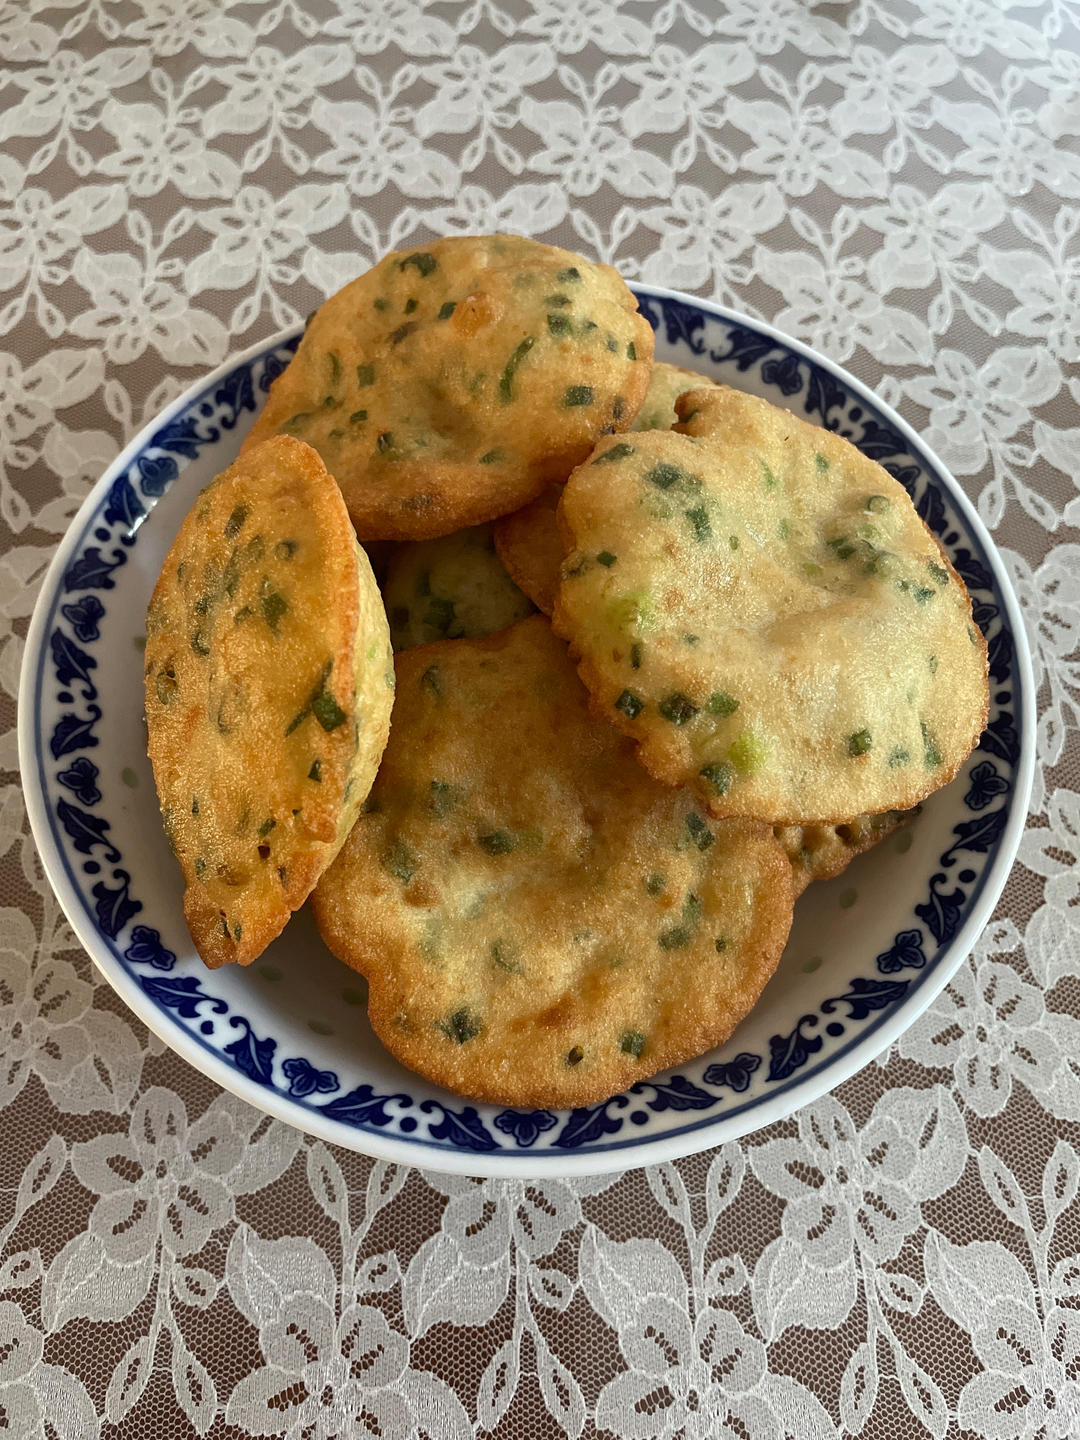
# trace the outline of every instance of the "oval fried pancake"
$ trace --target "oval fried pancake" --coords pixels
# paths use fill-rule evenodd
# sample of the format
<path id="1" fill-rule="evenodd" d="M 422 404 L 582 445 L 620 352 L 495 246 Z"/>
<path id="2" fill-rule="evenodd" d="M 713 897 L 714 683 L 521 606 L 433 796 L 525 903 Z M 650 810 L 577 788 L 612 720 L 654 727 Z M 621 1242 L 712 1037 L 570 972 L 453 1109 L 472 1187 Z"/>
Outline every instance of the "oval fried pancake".
<path id="1" fill-rule="evenodd" d="M 338 851 L 369 788 L 385 745 L 393 692 L 393 674 L 386 618 L 370 566 L 357 544 L 340 494 L 313 449 L 284 436 L 246 452 L 200 494 L 171 547 L 148 608 L 145 668 L 148 745 L 167 833 L 184 873 L 184 914 L 197 950 L 207 964 L 248 963 L 278 934 Z"/>
<path id="2" fill-rule="evenodd" d="M 558 515 L 568 547 L 553 623 L 580 655 L 580 671 L 598 711 L 639 742 L 638 758 L 654 776 L 671 785 L 690 784 L 715 816 L 742 816 L 776 824 L 837 823 L 855 814 L 909 808 L 953 777 L 984 729 L 988 701 L 986 644 L 974 623 L 966 588 L 896 480 L 845 440 L 750 396 L 716 386 L 679 397 L 686 433 L 654 432 L 604 441 L 565 486 Z"/>
<path id="3" fill-rule="evenodd" d="M 712 386 L 715 382 L 695 371 L 661 362 L 655 362 L 652 369 L 648 391 L 631 429 L 637 432 L 656 429 L 667 430 L 677 423 L 675 403 L 680 395 L 690 390 Z"/>
<path id="4" fill-rule="evenodd" d="M 542 616 L 534 616 L 494 637 L 421 647 L 397 656 L 398 695 L 393 734 L 365 812 L 312 898 L 316 919 L 329 948 L 370 980 L 369 1018 L 382 1041 L 405 1065 L 463 1095 L 499 1103 L 561 1107 L 588 1104 L 724 1040 L 755 1002 L 780 957 L 792 916 L 791 866 L 768 827 L 706 822 L 690 794 L 659 786 L 634 761 L 630 743 L 594 719 L 566 651 Z"/>
<path id="5" fill-rule="evenodd" d="M 921 807 L 905 811 L 892 811 L 877 815 L 863 815 L 837 825 L 825 826 L 820 825 L 776 827 L 774 832 L 791 860 L 796 899 L 814 881 L 831 879 L 843 872 L 852 861 L 913 820 Z"/>
<path id="6" fill-rule="evenodd" d="M 504 566 L 517 584 L 541 611 L 550 616 L 554 607 L 564 549 L 555 514 L 562 487 L 554 483 L 528 505 L 496 522 L 494 530 L 496 548 Z M 714 383 L 696 372 L 663 363 L 654 363 L 646 398 L 630 430 L 668 429 L 676 423 L 675 402 L 678 396 L 690 389 L 710 386 Z"/>
<path id="7" fill-rule="evenodd" d="M 556 484 L 549 486 L 530 504 L 496 522 L 493 528 L 496 551 L 505 569 L 520 588 L 543 613 L 551 615 L 558 589 L 560 568 L 563 556 L 563 543 L 555 516 L 562 487 Z"/>
<path id="8" fill-rule="evenodd" d="M 521 236 L 497 235 L 440 239 L 421 249 L 394 253 L 325 302 L 312 318 L 292 362 L 273 384 L 266 407 L 245 443 L 254 444 L 276 433 L 292 433 L 316 447 L 342 490 L 359 538 L 428 539 L 495 518 L 530 502 L 550 480 L 563 480 L 603 433 L 627 429 L 643 401 L 648 385 L 654 336 L 617 271 Z"/>
<path id="9" fill-rule="evenodd" d="M 490 524 L 471 528 L 437 539 L 396 545 L 389 560 L 383 590 L 394 651 L 442 639 L 472 638 L 498 632 L 534 611 L 529 599 L 516 586 L 496 554 Z"/>

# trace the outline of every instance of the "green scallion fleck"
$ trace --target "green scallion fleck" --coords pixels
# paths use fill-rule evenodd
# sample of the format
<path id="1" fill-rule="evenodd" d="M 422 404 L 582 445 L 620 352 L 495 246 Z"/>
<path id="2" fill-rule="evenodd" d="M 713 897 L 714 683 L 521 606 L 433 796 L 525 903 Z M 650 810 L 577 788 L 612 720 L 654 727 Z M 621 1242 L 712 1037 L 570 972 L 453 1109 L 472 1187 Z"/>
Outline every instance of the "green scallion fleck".
<path id="1" fill-rule="evenodd" d="M 683 481 L 689 478 L 686 472 L 679 466 L 664 462 L 651 468 L 644 476 L 644 481 L 661 490 L 667 490 L 678 482 Z"/>
<path id="2" fill-rule="evenodd" d="M 235 539 L 246 521 L 250 512 L 247 504 L 239 504 L 232 511 L 224 527 L 224 534 L 227 539 Z"/>
<path id="3" fill-rule="evenodd" d="M 827 471 L 829 467 L 829 460 L 822 454 L 819 453 L 815 455 L 815 466 L 820 473 Z"/>
<path id="4" fill-rule="evenodd" d="M 404 308 L 404 314 L 412 314 L 416 309 L 418 305 L 418 301 L 414 297 L 410 297 L 406 302 Z"/>
<path id="5" fill-rule="evenodd" d="M 479 459 L 478 463 L 484 465 L 500 462 L 503 457 L 500 449 L 496 448 L 485 452 Z"/>
<path id="6" fill-rule="evenodd" d="M 851 734 L 848 739 L 847 747 L 849 756 L 856 757 L 866 754 L 872 747 L 872 739 L 871 732 L 867 729 L 863 729 Z"/>
<path id="7" fill-rule="evenodd" d="M 291 539 L 286 539 L 277 543 L 275 547 L 275 555 L 279 560 L 288 561 L 292 559 L 299 547 L 299 542 Z"/>
<path id="8" fill-rule="evenodd" d="M 887 761 L 889 768 L 901 768 L 910 763 L 910 755 L 909 751 L 901 747 L 896 747 L 890 753 Z"/>
<path id="9" fill-rule="evenodd" d="M 264 587 L 260 600 L 261 608 L 263 616 L 273 632 L 277 633 L 280 619 L 289 609 L 288 601 L 277 591 L 266 587 L 264 581 Z"/>
<path id="10" fill-rule="evenodd" d="M 515 848 L 516 843 L 514 837 L 505 831 L 494 831 L 484 833 L 477 836 L 477 842 L 486 853 L 493 856 L 497 856 L 511 853 Z"/>
<path id="11" fill-rule="evenodd" d="M 438 320 L 442 321 L 451 318 L 456 308 L 457 301 L 447 301 L 441 307 L 438 313 Z"/>
<path id="12" fill-rule="evenodd" d="M 332 693 L 323 690 L 311 701 L 311 710 L 318 722 L 325 731 L 330 732 L 346 721 L 348 715 L 337 702 Z"/>
<path id="13" fill-rule="evenodd" d="M 625 1031 L 620 1039 L 620 1051 L 636 1059 L 640 1058 L 645 1046 L 645 1037 L 641 1032 L 633 1031 Z"/>
<path id="14" fill-rule="evenodd" d="M 380 858 L 383 865 L 394 877 L 406 884 L 410 883 L 420 866 L 420 860 L 404 841 L 398 838 L 385 850 Z"/>
<path id="15" fill-rule="evenodd" d="M 392 432 L 381 432 L 378 436 L 376 442 L 376 449 L 381 454 L 385 454 L 394 448 L 394 438 Z"/>
<path id="16" fill-rule="evenodd" d="M 437 260 L 433 255 L 427 252 L 416 252 L 398 262 L 398 268 L 402 271 L 411 266 L 415 268 L 421 276 L 427 278 L 437 267 Z"/>
<path id="17" fill-rule="evenodd" d="M 887 496 L 879 494 L 871 494 L 865 503 L 865 509 L 871 512 L 881 513 L 891 508 L 891 503 Z"/>
<path id="18" fill-rule="evenodd" d="M 590 463 L 594 465 L 616 462 L 631 456 L 635 453 L 634 447 L 627 443 L 619 443 L 612 446 Z"/>
<path id="19" fill-rule="evenodd" d="M 317 757 L 313 762 L 309 770 L 307 778 L 317 783 L 321 783 L 321 761 Z"/>
<path id="20" fill-rule="evenodd" d="M 924 763 L 928 769 L 936 768 L 942 764 L 942 755 L 925 722 L 920 721 L 920 726 L 924 747 Z"/>
<path id="21" fill-rule="evenodd" d="M 260 826 L 258 830 L 258 837 L 261 839 L 266 837 L 276 827 L 276 819 L 271 817 L 264 821 Z"/>
<path id="22" fill-rule="evenodd" d="M 673 692 L 660 701 L 658 708 L 660 715 L 671 723 L 680 726 L 686 723 L 696 715 L 698 708 L 683 692 Z"/>
<path id="23" fill-rule="evenodd" d="M 563 283 L 571 283 L 581 281 L 581 276 L 579 270 L 575 267 L 568 267 L 558 272 L 556 276 L 557 280 Z"/>
<path id="24" fill-rule="evenodd" d="M 918 604 L 924 605 L 937 593 L 933 588 L 917 585 L 912 588 L 912 595 Z"/>
<path id="25" fill-rule="evenodd" d="M 631 668 L 636 670 L 641 668 L 642 658 L 642 645 L 638 642 L 633 642 L 630 648 L 630 660 Z"/>
<path id="26" fill-rule="evenodd" d="M 357 384 L 358 388 L 366 388 L 372 385 L 375 379 L 375 367 L 373 363 L 365 363 L 357 366 L 356 370 Z"/>
<path id="27" fill-rule="evenodd" d="M 721 717 L 727 717 L 734 713 L 739 707 L 739 701 L 728 692 L 720 691 L 712 693 L 706 706 L 711 714 Z"/>
<path id="28" fill-rule="evenodd" d="M 736 777 L 736 772 L 734 766 L 725 762 L 713 762 L 700 769 L 699 776 L 705 780 L 715 795 L 720 796 L 726 793 Z"/>
<path id="29" fill-rule="evenodd" d="M 614 707 L 629 718 L 634 719 L 645 709 L 645 703 L 643 699 L 627 688 L 620 695 L 614 703 Z"/>
<path id="30" fill-rule="evenodd" d="M 581 385 L 577 385 L 566 388 L 563 401 L 564 408 L 571 408 L 591 405 L 593 401 L 593 390 L 591 386 Z"/>
<path id="31" fill-rule="evenodd" d="M 626 350 L 626 357 L 632 361 L 636 361 L 638 357 L 635 343 L 631 341 L 627 343 Z"/>
<path id="32" fill-rule="evenodd" d="M 695 812 L 690 812 L 686 819 L 686 827 L 691 839 L 700 852 L 704 852 L 714 844 L 715 837 L 702 818 Z"/>
<path id="33" fill-rule="evenodd" d="M 664 890 L 666 886 L 666 881 L 664 877 L 655 873 L 648 876 L 644 883 L 646 891 L 649 895 L 655 897 L 661 894 Z"/>
<path id="34" fill-rule="evenodd" d="M 687 925 L 680 925 L 666 928 L 658 934 L 658 944 L 661 949 L 667 951 L 684 948 L 690 944 L 693 938 L 693 929 Z"/>
<path id="35" fill-rule="evenodd" d="M 330 366 L 330 378 L 329 382 L 332 387 L 336 386 L 341 379 L 342 369 L 339 357 L 335 352 L 328 352 L 327 358 Z"/>
<path id="36" fill-rule="evenodd" d="M 518 368 L 535 343 L 535 337 L 527 336 L 520 342 L 511 355 L 507 362 L 499 382 L 499 392 L 503 403 L 509 403 L 513 398 L 513 384 L 515 375 Z"/>
<path id="37" fill-rule="evenodd" d="M 697 543 L 703 543 L 710 539 L 712 534 L 711 526 L 705 506 L 699 506 L 684 512 L 686 518 L 691 524 Z"/>
<path id="38" fill-rule="evenodd" d="M 547 318 L 547 324 L 550 336 L 561 337 L 572 333 L 572 323 L 568 316 L 556 313 L 548 313 Z"/>
<path id="39" fill-rule="evenodd" d="M 610 551 L 605 550 L 598 553 L 597 558 L 598 563 L 606 568 L 610 568 L 617 563 L 617 557 Z"/>
<path id="40" fill-rule="evenodd" d="M 397 345 L 406 338 L 418 329 L 418 322 L 411 321 L 404 323 L 398 327 L 391 333 L 389 338 L 392 345 Z"/>
<path id="41" fill-rule="evenodd" d="M 483 1027 L 479 1019 L 465 1006 L 453 1013 L 444 1021 L 440 1022 L 438 1027 L 447 1038 L 461 1045 L 482 1032 Z"/>

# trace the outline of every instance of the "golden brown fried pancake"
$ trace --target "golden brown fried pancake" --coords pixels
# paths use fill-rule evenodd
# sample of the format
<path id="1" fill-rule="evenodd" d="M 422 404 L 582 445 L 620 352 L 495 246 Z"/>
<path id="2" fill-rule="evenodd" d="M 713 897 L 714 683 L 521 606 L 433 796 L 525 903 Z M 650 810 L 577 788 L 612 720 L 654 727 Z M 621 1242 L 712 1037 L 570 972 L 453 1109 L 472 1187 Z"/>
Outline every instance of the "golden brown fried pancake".
<path id="1" fill-rule="evenodd" d="M 500 631 L 534 611 L 530 601 L 514 583 L 495 552 L 490 525 L 482 525 L 429 541 L 407 542 L 395 546 L 387 568 L 383 589 L 394 651 L 442 639 L 473 638 Z"/>
<path id="2" fill-rule="evenodd" d="M 293 360 L 276 382 L 247 442 L 252 445 L 276 433 L 293 433 L 316 447 L 341 488 L 360 538 L 422 539 L 441 535 L 515 511 L 583 460 L 601 434 L 629 427 L 648 389 L 653 333 L 618 273 L 568 252 L 514 235 L 442 238 L 421 249 L 393 253 L 324 303 L 312 318 Z"/>
<path id="3" fill-rule="evenodd" d="M 690 795 L 658 785 L 634 762 L 632 745 L 593 717 L 572 665 L 544 618 L 536 615 L 493 637 L 420 646 L 397 656 L 398 690 L 393 733 L 365 812 L 312 898 L 316 919 L 330 949 L 370 980 L 370 1020 L 383 1043 L 407 1066 L 461 1094 L 498 1103 L 557 1107 L 585 1105 L 722 1042 L 756 1001 L 782 952 L 791 920 L 792 866 L 768 827 L 708 822 Z"/>
<path id="4" fill-rule="evenodd" d="M 198 496 L 166 558 L 148 610 L 145 668 L 149 748 L 167 833 L 184 873 L 184 912 L 196 947 L 206 964 L 249 963 L 277 935 L 339 849 L 371 784 L 386 741 L 394 676 L 385 614 L 369 564 L 357 544 L 340 494 L 313 449 L 283 436 L 245 453 Z"/>
<path id="5" fill-rule="evenodd" d="M 987 653 L 963 583 L 918 515 L 901 484 L 847 441 L 751 396 L 715 386 L 679 397 L 686 433 L 656 432 L 605 440 L 567 482 L 558 516 L 568 548 L 553 624 L 581 656 L 579 669 L 599 712 L 639 742 L 638 757 L 654 776 L 671 785 L 691 784 L 714 815 L 753 818 L 776 824 L 837 823 L 855 814 L 910 808 L 953 777 L 976 743 L 988 712 Z"/>

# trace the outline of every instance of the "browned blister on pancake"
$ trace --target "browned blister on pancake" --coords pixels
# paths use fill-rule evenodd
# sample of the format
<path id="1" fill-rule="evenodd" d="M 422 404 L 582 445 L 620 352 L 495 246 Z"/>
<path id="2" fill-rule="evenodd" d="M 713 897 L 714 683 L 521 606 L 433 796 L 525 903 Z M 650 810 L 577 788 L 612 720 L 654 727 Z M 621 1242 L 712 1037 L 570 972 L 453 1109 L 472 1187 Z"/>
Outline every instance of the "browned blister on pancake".
<path id="1" fill-rule="evenodd" d="M 316 447 L 341 487 L 360 539 L 419 539 L 439 536 L 511 512 L 532 500 L 550 480 L 563 480 L 603 433 L 627 429 L 648 391 L 653 333 L 616 270 L 517 235 L 442 238 L 421 249 L 393 253 L 324 303 L 312 318 L 294 358 L 275 383 L 247 444 L 277 433 L 292 433 Z"/>
<path id="2" fill-rule="evenodd" d="M 681 395 L 682 429 L 607 439 L 569 479 L 557 512 L 567 549 L 553 624 L 571 643 L 598 712 L 639 742 L 638 757 L 654 776 L 671 785 L 691 784 L 713 815 L 753 818 L 775 824 L 840 823 L 852 815 L 910 808 L 953 777 L 978 740 L 988 712 L 987 651 L 963 583 L 898 482 L 846 440 L 753 397 L 719 386 Z"/>
<path id="3" fill-rule="evenodd" d="M 313 449 L 283 436 L 247 452 L 202 492 L 184 521 L 167 557 L 148 609 L 145 668 L 148 745 L 167 833 L 184 874 L 184 914 L 197 948 L 206 964 L 249 963 L 277 935 L 340 848 L 372 780 L 386 742 L 394 680 L 385 612 L 369 564 L 358 546 L 340 494 Z"/>
<path id="4" fill-rule="evenodd" d="M 779 958 L 791 923 L 792 866 L 769 827 L 708 821 L 691 795 L 658 785 L 634 762 L 632 744 L 595 720 L 569 658 L 544 618 L 536 615 L 493 637 L 422 646 L 399 654 L 394 730 L 365 812 L 312 898 L 317 922 L 331 950 L 370 980 L 370 1018 L 384 1044 L 410 1068 L 464 1095 L 497 1103 L 562 1107 L 589 1104 L 723 1041 L 756 1001 Z"/>

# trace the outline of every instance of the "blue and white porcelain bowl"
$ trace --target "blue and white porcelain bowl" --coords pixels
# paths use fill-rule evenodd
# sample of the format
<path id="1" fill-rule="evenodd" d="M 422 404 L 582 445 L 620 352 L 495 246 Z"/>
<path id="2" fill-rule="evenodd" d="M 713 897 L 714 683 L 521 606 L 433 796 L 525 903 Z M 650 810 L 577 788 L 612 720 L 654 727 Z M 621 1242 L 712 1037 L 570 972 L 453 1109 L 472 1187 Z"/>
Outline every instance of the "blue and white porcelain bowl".
<path id="1" fill-rule="evenodd" d="M 907 425 L 840 368 L 758 322 L 676 293 L 638 286 L 639 305 L 657 331 L 657 356 L 761 395 L 847 437 L 901 480 L 969 587 L 990 649 L 991 705 L 988 729 L 957 780 L 931 799 L 915 823 L 800 899 L 785 956 L 757 1007 L 726 1046 L 593 1107 L 561 1113 L 470 1104 L 404 1070 L 381 1048 L 367 1024 L 363 981 L 329 955 L 305 911 L 252 967 L 207 971 L 194 953 L 182 917 L 180 876 L 162 831 L 144 735 L 141 654 L 147 600 L 169 545 L 199 489 L 232 461 L 270 386 L 299 342 L 288 332 L 228 363 L 184 395 L 138 436 L 94 488 L 54 558 L 33 616 L 20 683 L 20 763 L 32 826 L 48 875 L 78 937 L 117 992 L 173 1049 L 217 1082 L 264 1110 L 331 1142 L 396 1161 L 473 1174 L 530 1177 L 610 1170 L 677 1158 L 783 1118 L 871 1061 L 929 1004 L 969 951 L 1004 886 L 1024 822 L 1034 760 L 1033 680 L 1020 612 L 993 543 L 957 485 Z"/>

